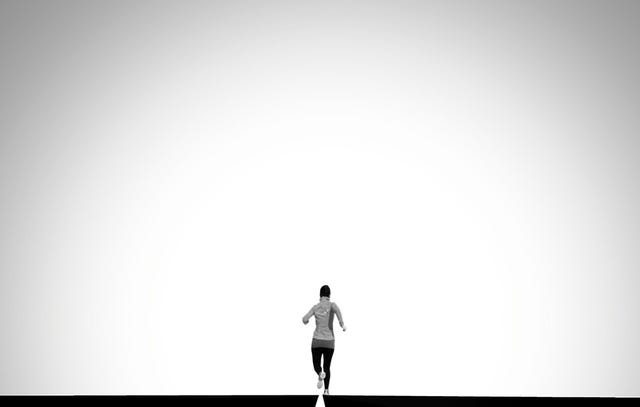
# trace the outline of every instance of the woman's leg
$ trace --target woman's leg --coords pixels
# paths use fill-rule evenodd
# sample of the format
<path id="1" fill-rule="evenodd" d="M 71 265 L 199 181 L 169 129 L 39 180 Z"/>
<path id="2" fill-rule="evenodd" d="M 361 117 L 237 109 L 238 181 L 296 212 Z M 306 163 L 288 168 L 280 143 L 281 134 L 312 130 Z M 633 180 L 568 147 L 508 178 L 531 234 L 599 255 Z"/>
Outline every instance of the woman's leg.
<path id="1" fill-rule="evenodd" d="M 325 386 L 325 390 L 329 390 L 330 374 L 330 367 L 332 358 L 334 351 L 334 349 L 330 348 L 323 348 L 323 352 L 324 358 L 323 365 L 324 371 L 326 375 L 324 381 Z"/>
<path id="2" fill-rule="evenodd" d="M 312 356 L 313 366 L 315 371 L 318 375 L 322 372 L 321 367 L 320 360 L 321 362 L 322 349 L 320 348 L 311 348 L 312 352 Z"/>

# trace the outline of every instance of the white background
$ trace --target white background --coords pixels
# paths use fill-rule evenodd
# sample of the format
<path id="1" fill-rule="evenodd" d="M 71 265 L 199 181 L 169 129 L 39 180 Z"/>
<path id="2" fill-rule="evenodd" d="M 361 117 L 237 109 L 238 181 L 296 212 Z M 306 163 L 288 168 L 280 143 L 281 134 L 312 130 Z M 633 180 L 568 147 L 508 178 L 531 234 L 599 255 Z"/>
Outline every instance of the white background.
<path id="1" fill-rule="evenodd" d="M 341 307 L 348 331 L 337 330 L 331 389 L 333 394 L 640 396 L 639 213 L 638 4 L 633 2 L 168 2 L 15 2 L 0 5 L 1 70 L 0 226 L 0 391 L 6 393 L 121 394 L 315 394 L 310 346 L 314 320 L 305 327 L 300 319 L 318 299 L 320 286 L 330 284 L 333 300 Z"/>

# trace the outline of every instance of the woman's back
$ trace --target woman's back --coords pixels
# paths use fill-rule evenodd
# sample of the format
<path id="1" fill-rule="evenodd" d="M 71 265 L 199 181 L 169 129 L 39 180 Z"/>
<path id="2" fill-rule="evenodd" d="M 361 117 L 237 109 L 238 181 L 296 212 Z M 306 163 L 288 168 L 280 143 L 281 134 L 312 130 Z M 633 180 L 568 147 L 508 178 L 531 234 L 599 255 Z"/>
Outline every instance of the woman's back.
<path id="1" fill-rule="evenodd" d="M 323 297 L 318 304 L 316 304 L 313 314 L 316 322 L 316 328 L 314 332 L 314 339 L 330 340 L 334 340 L 333 325 L 333 320 L 335 312 L 334 309 L 334 304 L 327 298 Z"/>

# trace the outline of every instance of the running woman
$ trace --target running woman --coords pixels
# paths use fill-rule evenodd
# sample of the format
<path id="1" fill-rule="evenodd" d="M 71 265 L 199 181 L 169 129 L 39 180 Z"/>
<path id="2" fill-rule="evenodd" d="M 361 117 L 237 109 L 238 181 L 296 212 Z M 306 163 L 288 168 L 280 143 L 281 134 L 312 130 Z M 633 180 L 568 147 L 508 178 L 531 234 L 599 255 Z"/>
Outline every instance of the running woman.
<path id="1" fill-rule="evenodd" d="M 330 301 L 330 289 L 328 285 L 323 285 L 320 290 L 320 301 L 311 308 L 308 313 L 303 316 L 302 320 L 305 325 L 309 322 L 310 317 L 314 315 L 316 322 L 316 328 L 312 340 L 311 348 L 313 365 L 314 369 L 318 376 L 317 389 L 322 388 L 323 380 L 325 389 L 324 394 L 329 396 L 330 370 L 330 365 L 334 351 L 335 341 L 333 330 L 333 318 L 335 313 L 344 332 L 346 330 L 339 307 L 334 303 Z M 323 357 L 323 372 L 321 368 L 321 357 Z"/>

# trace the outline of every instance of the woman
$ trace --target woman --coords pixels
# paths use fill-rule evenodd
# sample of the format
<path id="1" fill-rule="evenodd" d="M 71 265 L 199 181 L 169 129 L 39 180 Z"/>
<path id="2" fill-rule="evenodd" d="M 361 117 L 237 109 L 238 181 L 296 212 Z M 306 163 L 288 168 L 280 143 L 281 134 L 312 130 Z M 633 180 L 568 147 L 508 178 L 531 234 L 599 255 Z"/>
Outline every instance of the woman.
<path id="1" fill-rule="evenodd" d="M 329 396 L 330 368 L 331 361 L 334 351 L 335 339 L 333 331 L 333 320 L 334 314 L 337 315 L 341 328 L 346 331 L 340 310 L 336 304 L 330 301 L 330 289 L 328 285 L 323 285 L 320 290 L 320 302 L 311 307 L 308 313 L 303 316 L 302 320 L 305 325 L 308 323 L 311 316 L 315 316 L 316 324 L 311 346 L 313 364 L 315 372 L 318 374 L 317 388 L 320 389 L 324 383 L 325 390 L 324 394 Z M 321 370 L 320 361 L 322 355 L 324 359 L 323 366 L 324 371 Z"/>

